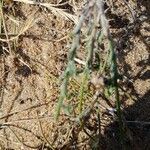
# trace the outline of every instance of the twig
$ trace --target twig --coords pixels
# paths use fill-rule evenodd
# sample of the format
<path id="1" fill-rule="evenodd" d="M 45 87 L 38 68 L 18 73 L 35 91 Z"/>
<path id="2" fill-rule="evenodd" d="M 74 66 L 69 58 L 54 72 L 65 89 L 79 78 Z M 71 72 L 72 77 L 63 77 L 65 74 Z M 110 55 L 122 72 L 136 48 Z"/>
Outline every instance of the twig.
<path id="1" fill-rule="evenodd" d="M 34 135 L 36 138 L 41 140 L 42 141 L 43 141 L 41 137 L 37 135 L 30 130 L 24 127 L 22 127 L 18 125 L 12 124 L 14 123 L 7 123 L 9 122 L 1 124 L 0 125 L 0 129 L 5 129 L 7 127 L 8 128 L 9 127 L 13 127 L 24 130 Z"/>
<path id="2" fill-rule="evenodd" d="M 69 13 L 65 12 L 65 10 L 63 9 L 57 8 L 60 6 L 65 5 L 65 3 L 63 4 L 56 4 L 58 5 L 47 3 L 43 3 L 35 1 L 29 0 L 15 0 L 13 1 L 22 2 L 28 4 L 37 5 L 45 7 L 50 10 L 52 11 L 52 13 L 58 16 L 58 15 L 61 16 L 62 16 L 66 19 L 68 19 L 72 21 L 76 24 L 78 24 L 77 18 L 78 17 Z"/>
<path id="3" fill-rule="evenodd" d="M 85 128 L 83 128 L 84 133 L 90 138 L 94 141 L 96 142 L 96 140 L 87 132 Z"/>
<path id="4" fill-rule="evenodd" d="M 4 16 L 3 12 L 2 3 L 0 1 L 0 12 L 2 20 L 2 23 L 4 30 L 7 41 L 8 46 L 10 55 L 12 56 L 12 52 L 9 40 L 8 33 L 6 27 Z"/>
<path id="5" fill-rule="evenodd" d="M 22 110 L 9 113 L 8 114 L 1 117 L 0 116 L 0 120 L 3 119 L 7 118 L 15 114 L 16 114 L 29 110 L 34 109 L 38 107 L 40 107 L 44 105 L 47 105 L 51 102 L 46 102 L 48 103 L 38 104 L 34 105 L 30 107 L 26 108 Z"/>
<path id="6" fill-rule="evenodd" d="M 100 115 L 99 111 L 97 115 L 98 121 L 98 133 L 99 137 L 98 135 L 99 139 L 99 146 L 101 142 L 101 122 Z"/>
<path id="7" fill-rule="evenodd" d="M 146 126 L 144 125 L 150 125 L 150 122 L 142 121 L 127 121 L 126 122 L 128 125 L 133 124 Z"/>
<path id="8" fill-rule="evenodd" d="M 7 34 L 6 39 L 4 39 L 0 38 L 0 41 L 4 42 L 8 42 L 9 43 L 11 41 L 18 39 L 18 37 L 25 33 L 31 26 L 34 26 L 32 25 L 36 22 L 36 18 L 35 20 L 34 15 L 35 15 L 37 11 L 33 11 L 35 12 L 31 14 L 28 19 L 27 19 L 22 27 L 17 35 L 17 36 L 9 38 L 8 36 L 9 36 L 7 32 L 5 32 L 5 34 L 6 36 Z"/>
<path id="9" fill-rule="evenodd" d="M 85 66 L 86 64 L 86 62 L 81 60 L 77 58 L 74 58 L 75 62 L 77 62 L 77 63 Z"/>
<path id="10" fill-rule="evenodd" d="M 130 12 L 133 19 L 133 22 L 136 22 L 136 18 L 137 20 L 136 15 L 133 9 L 129 4 L 130 3 L 125 0 L 122 1 L 127 5 L 127 6 Z"/>
<path id="11" fill-rule="evenodd" d="M 54 149 L 52 145 L 47 138 L 44 133 L 43 130 L 41 123 L 39 119 L 38 112 L 36 110 L 37 116 L 37 118 L 41 132 L 43 137 L 46 143 L 47 142 L 48 143 L 50 148 L 53 150 L 54 150 Z"/>
<path id="12" fill-rule="evenodd" d="M 8 124 L 8 125 L 14 123 L 18 123 L 28 121 L 37 121 L 37 118 L 22 118 L 18 120 L 9 121 L 9 123 L 8 121 L 4 123 L 3 124 L 3 125 L 7 125 Z M 55 119 L 51 116 L 42 116 L 38 118 L 40 119 L 38 120 L 44 120 L 51 119 Z"/>
<path id="13" fill-rule="evenodd" d="M 24 145 L 25 146 L 32 149 L 38 149 L 40 147 L 38 146 L 32 146 L 27 144 L 22 141 L 12 128 L 8 126 L 8 127 L 13 134 L 14 134 L 18 141 Z"/>
<path id="14" fill-rule="evenodd" d="M 9 114 L 11 114 L 11 110 L 13 109 L 15 102 L 19 97 L 21 94 L 23 90 L 23 88 L 21 88 L 18 92 L 14 99 L 13 99 L 10 107 L 7 112 L 7 114 L 5 118 L 5 122 L 7 122 L 7 121 L 10 116 Z"/>

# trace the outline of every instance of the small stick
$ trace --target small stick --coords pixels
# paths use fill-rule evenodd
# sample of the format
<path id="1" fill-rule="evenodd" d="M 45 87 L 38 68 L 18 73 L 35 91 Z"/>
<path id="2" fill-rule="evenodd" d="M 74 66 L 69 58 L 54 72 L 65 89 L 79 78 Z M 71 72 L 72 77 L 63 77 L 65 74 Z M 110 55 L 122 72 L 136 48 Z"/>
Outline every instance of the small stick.
<path id="1" fill-rule="evenodd" d="M 38 146 L 32 146 L 27 144 L 22 141 L 12 128 L 8 126 L 8 127 L 13 134 L 14 134 L 18 141 L 24 145 L 25 146 L 32 149 L 38 149 L 40 147 Z"/>
<path id="2" fill-rule="evenodd" d="M 48 142 L 49 147 L 53 150 L 54 150 L 53 146 L 52 145 L 49 141 L 45 135 L 43 131 L 42 125 L 39 119 L 38 112 L 36 110 L 37 118 L 41 132 L 44 139 L 47 144 Z"/>

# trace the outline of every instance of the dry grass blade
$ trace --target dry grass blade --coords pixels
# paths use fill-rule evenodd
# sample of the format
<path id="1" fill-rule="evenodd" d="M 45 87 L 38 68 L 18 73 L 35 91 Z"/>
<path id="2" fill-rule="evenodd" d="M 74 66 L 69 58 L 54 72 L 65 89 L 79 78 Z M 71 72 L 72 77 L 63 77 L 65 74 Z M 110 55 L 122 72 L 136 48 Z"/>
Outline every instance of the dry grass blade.
<path id="1" fill-rule="evenodd" d="M 12 41 L 18 39 L 20 35 L 24 34 L 25 32 L 35 24 L 36 20 L 34 16 L 35 15 L 35 11 L 33 14 L 31 14 L 22 26 L 17 36 L 10 38 L 4 39 L 0 38 L 0 41 L 5 42 Z"/>
<path id="2" fill-rule="evenodd" d="M 43 141 L 42 137 L 41 137 L 37 134 L 35 133 L 31 130 L 25 127 L 18 125 L 14 124 L 13 122 L 11 123 L 5 122 L 7 123 L 4 123 L 0 124 L 0 128 L 2 129 L 9 128 L 9 127 L 14 128 L 25 131 L 26 133 L 30 133 L 31 134 L 38 139 L 42 141 Z"/>
<path id="3" fill-rule="evenodd" d="M 18 111 L 11 112 L 5 115 L 0 117 L 0 121 L 2 119 L 4 119 L 13 115 L 16 114 L 20 113 L 24 111 L 30 110 L 35 108 L 40 107 L 44 105 L 48 105 L 50 103 L 48 102 L 49 103 L 37 104 L 32 106 Z"/>
<path id="4" fill-rule="evenodd" d="M 38 149 L 39 146 L 32 146 L 27 144 L 23 142 L 12 128 L 8 126 L 8 127 L 10 130 L 15 136 L 20 143 L 23 143 L 21 144 L 28 148 L 33 149 Z"/>
<path id="5" fill-rule="evenodd" d="M 28 4 L 37 5 L 45 7 L 50 10 L 52 11 L 52 13 L 58 16 L 65 17 L 63 18 L 68 19 L 72 21 L 76 24 L 78 23 L 78 17 L 67 12 L 66 13 L 64 9 L 56 8 L 61 5 L 57 4 L 59 5 L 56 5 L 48 3 L 42 3 L 29 0 L 15 0 L 13 1 L 22 2 Z"/>
<path id="6" fill-rule="evenodd" d="M 9 50 L 9 53 L 12 54 L 12 52 L 10 44 L 8 38 L 8 34 L 5 21 L 3 10 L 2 6 L 4 5 L 1 3 L 0 4 L 0 15 L 3 27 L 4 31 L 6 37 Z"/>
<path id="7" fill-rule="evenodd" d="M 38 112 L 36 112 L 37 114 L 37 118 L 40 129 L 43 137 L 46 143 L 48 143 L 48 144 L 50 148 L 50 149 L 54 150 L 53 146 L 52 145 L 45 135 L 43 131 L 42 125 L 39 119 Z"/>
<path id="8" fill-rule="evenodd" d="M 16 25 L 19 26 L 19 24 L 22 22 L 18 20 L 17 20 L 12 16 L 10 16 L 6 14 L 4 15 Z"/>
<path id="9" fill-rule="evenodd" d="M 16 120 L 15 120 L 8 122 L 2 124 L 4 125 L 10 125 L 10 124 L 23 122 L 30 121 L 37 121 L 37 118 L 29 117 L 31 118 L 23 118 Z M 38 118 L 40 119 L 38 120 L 44 120 L 51 119 L 55 119 L 51 116 L 43 116 Z M 1 125 L 1 124 L 0 123 L 0 125 Z"/>

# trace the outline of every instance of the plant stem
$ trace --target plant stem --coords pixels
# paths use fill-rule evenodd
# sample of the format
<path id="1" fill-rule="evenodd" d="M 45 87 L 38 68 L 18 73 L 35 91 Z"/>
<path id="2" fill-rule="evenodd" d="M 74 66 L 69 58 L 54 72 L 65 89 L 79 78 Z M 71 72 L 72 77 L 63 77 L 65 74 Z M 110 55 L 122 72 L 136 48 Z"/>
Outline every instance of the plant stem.
<path id="1" fill-rule="evenodd" d="M 116 55 L 115 56 L 113 41 L 111 37 L 109 37 L 109 41 L 110 53 L 111 60 L 110 64 L 111 62 L 110 67 L 110 73 L 111 77 L 112 85 L 114 89 L 115 98 L 116 106 L 117 113 L 119 125 L 120 137 L 119 137 L 121 145 L 121 148 L 124 144 L 124 137 L 125 139 L 124 130 L 124 126 L 123 121 L 121 108 L 121 104 L 119 96 L 119 89 L 117 81 L 118 79 L 118 72 L 117 68 Z"/>

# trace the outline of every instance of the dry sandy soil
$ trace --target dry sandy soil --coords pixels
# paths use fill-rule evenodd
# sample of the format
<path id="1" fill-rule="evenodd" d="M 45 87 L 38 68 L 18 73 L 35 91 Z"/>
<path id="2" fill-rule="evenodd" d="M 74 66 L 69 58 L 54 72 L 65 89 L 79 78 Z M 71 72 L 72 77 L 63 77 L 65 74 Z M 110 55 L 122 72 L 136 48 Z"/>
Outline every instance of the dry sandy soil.
<path id="1" fill-rule="evenodd" d="M 101 133 L 99 133 L 98 117 L 93 112 L 85 124 L 85 129 L 80 131 L 78 126 L 65 114 L 61 115 L 57 121 L 53 118 L 59 95 L 59 77 L 65 68 L 67 61 L 67 55 L 72 39 L 70 35 L 74 27 L 81 8 L 84 3 L 78 0 L 43 0 L 42 3 L 59 4 L 69 2 L 64 5 L 57 6 L 57 8 L 66 9 L 68 14 L 72 15 L 69 19 L 65 18 L 62 12 L 56 12 L 36 4 L 30 4 L 14 1 L 4 0 L 1 15 L 0 48 L 0 138 L 0 149 L 15 150 L 26 150 L 35 149 L 39 150 L 59 149 L 63 150 L 72 149 L 88 150 L 92 149 L 113 150 L 119 150 L 117 134 L 117 124 L 113 117 L 103 109 L 100 115 L 101 119 Z M 126 142 L 130 149 L 135 150 L 150 150 L 150 71 L 150 63 L 149 52 L 150 36 L 149 16 L 150 4 L 149 0 L 129 0 L 126 5 L 123 0 L 108 0 L 105 6 L 107 17 L 110 21 L 110 27 L 112 35 L 117 44 L 116 52 L 118 60 L 119 72 L 126 78 L 121 82 L 121 86 L 126 90 L 122 95 L 122 108 L 127 124 L 129 138 Z M 128 4 L 133 9 L 137 17 L 136 23 L 132 23 L 133 19 Z M 74 89 L 72 94 L 78 93 L 79 86 L 78 83 L 73 83 Z M 111 108 L 103 100 L 101 103 L 106 108 Z M 8 38 L 13 40 L 9 42 L 2 40 Z M 91 102 L 87 97 L 86 106 Z M 76 104 L 77 102 L 72 101 Z M 16 37 L 19 33 L 20 35 Z"/>

